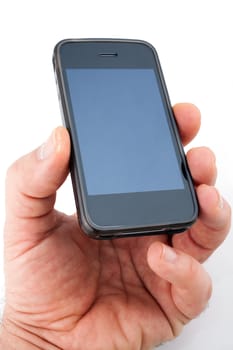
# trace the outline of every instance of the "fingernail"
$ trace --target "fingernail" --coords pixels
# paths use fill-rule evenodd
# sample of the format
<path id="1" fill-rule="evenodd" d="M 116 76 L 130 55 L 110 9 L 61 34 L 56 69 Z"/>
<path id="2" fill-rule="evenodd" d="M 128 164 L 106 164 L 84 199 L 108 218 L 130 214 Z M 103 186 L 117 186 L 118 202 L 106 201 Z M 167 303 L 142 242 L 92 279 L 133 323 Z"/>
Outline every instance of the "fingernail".
<path id="1" fill-rule="evenodd" d="M 164 246 L 162 255 L 165 261 L 171 263 L 175 263 L 175 262 L 177 259 L 177 255 L 174 249 L 171 248 L 167 246 Z"/>
<path id="2" fill-rule="evenodd" d="M 42 144 L 38 150 L 38 153 L 37 153 L 39 160 L 44 160 L 48 158 L 54 153 L 55 149 L 56 142 L 55 137 L 55 132 L 54 130 L 46 142 Z"/>
<path id="3" fill-rule="evenodd" d="M 221 209 L 225 208 L 224 207 L 224 200 L 219 191 L 217 190 L 216 189 L 218 196 L 218 207 Z"/>
<path id="4" fill-rule="evenodd" d="M 219 203 L 219 208 L 222 209 L 224 208 L 224 200 L 222 196 L 220 196 Z"/>

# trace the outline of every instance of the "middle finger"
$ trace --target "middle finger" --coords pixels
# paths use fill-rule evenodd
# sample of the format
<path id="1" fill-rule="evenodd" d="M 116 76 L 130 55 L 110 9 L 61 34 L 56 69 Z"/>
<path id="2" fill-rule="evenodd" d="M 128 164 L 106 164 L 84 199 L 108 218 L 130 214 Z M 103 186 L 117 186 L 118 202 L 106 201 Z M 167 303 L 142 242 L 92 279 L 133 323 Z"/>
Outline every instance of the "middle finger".
<path id="1" fill-rule="evenodd" d="M 197 147 L 199 148 L 194 148 L 187 152 L 187 159 L 192 176 L 194 181 L 196 185 L 205 184 L 213 186 L 215 183 L 217 175 L 216 160 L 214 153 L 208 148 L 206 147 Z"/>

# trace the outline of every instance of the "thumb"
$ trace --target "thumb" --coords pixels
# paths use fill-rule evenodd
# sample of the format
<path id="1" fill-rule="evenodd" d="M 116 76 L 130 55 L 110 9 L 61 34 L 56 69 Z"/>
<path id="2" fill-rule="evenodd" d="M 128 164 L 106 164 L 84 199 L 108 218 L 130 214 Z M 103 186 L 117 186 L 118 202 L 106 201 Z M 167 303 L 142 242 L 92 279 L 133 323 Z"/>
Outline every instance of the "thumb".
<path id="1" fill-rule="evenodd" d="M 209 276 L 201 264 L 192 257 L 184 253 L 159 242 L 155 242 L 150 247 L 148 251 L 148 264 L 153 271 L 163 279 L 171 284 L 171 296 L 175 305 L 178 309 L 186 318 L 191 319 L 195 318 L 198 315 L 204 310 L 211 295 L 212 284 Z"/>
<path id="2" fill-rule="evenodd" d="M 52 211 L 54 204 L 56 195 L 56 191 L 64 181 L 67 176 L 70 153 L 70 144 L 69 135 L 66 129 L 62 127 L 57 127 L 52 133 L 48 140 L 39 148 L 17 160 L 8 170 L 6 180 L 6 217 L 5 232 L 8 240 L 13 241 L 28 239 L 29 233 L 33 240 L 33 232 L 38 233 L 40 231 L 42 235 L 50 229 L 48 223 L 53 224 L 49 215 Z"/>

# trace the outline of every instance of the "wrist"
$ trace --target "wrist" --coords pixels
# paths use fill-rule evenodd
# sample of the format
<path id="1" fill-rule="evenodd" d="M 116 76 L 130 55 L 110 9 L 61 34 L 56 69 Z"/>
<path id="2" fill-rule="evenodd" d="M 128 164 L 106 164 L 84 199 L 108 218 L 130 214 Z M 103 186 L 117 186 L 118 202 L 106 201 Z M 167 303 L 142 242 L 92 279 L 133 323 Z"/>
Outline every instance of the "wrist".
<path id="1" fill-rule="evenodd" d="M 2 323 L 0 327 L 0 350 L 54 350 L 58 348 L 50 344 L 40 337 L 35 334 L 28 331 L 8 319 L 4 318 Z"/>

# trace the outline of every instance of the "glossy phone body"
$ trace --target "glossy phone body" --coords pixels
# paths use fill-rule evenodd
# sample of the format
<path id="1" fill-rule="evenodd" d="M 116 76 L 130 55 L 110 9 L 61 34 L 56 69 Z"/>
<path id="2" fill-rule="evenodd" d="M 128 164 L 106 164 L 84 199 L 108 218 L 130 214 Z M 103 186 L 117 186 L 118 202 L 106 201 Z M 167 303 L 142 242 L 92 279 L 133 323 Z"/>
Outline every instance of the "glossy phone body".
<path id="1" fill-rule="evenodd" d="M 198 214 L 198 206 L 194 188 L 183 150 L 156 50 L 147 42 L 134 40 L 98 39 L 84 39 L 80 40 L 68 39 L 58 43 L 54 50 L 53 62 L 64 123 L 70 133 L 72 146 L 71 165 L 71 174 L 79 221 L 83 231 L 93 238 L 102 239 L 132 236 L 182 232 L 195 222 Z"/>

